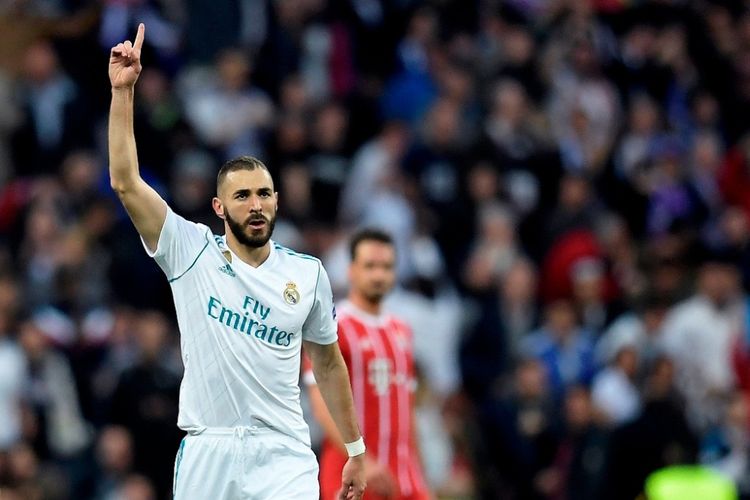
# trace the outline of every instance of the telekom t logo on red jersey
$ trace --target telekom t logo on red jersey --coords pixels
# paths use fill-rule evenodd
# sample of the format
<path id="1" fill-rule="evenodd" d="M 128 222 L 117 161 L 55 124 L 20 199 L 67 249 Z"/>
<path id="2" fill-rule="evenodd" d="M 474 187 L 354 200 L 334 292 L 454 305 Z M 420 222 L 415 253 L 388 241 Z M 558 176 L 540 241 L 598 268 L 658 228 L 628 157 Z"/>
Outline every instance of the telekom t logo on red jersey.
<path id="1" fill-rule="evenodd" d="M 368 381 L 373 387 L 376 395 L 381 396 L 387 395 L 391 384 L 400 385 L 404 385 L 408 383 L 409 379 L 406 374 L 400 373 L 394 373 L 393 368 L 393 364 L 391 360 L 386 358 L 374 358 L 368 364 Z"/>
<path id="2" fill-rule="evenodd" d="M 383 396 L 387 394 L 391 380 L 391 375 L 390 375 L 392 364 L 390 360 L 385 358 L 375 358 L 370 361 L 368 365 L 368 382 L 374 387 L 375 393 L 379 396 Z"/>

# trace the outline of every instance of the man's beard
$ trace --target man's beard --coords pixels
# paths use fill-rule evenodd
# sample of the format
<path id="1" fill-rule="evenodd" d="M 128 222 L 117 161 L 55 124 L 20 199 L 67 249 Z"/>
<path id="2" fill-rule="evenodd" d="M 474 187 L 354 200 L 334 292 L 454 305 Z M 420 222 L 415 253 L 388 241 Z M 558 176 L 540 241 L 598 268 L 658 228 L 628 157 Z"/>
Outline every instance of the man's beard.
<path id="1" fill-rule="evenodd" d="M 367 302 L 374 305 L 376 304 L 380 304 L 383 300 L 385 296 L 385 294 L 377 293 L 365 293 L 363 295 Z"/>
<path id="2" fill-rule="evenodd" d="M 379 304 L 384 299 L 388 292 L 388 290 L 383 287 L 380 288 L 374 287 L 370 289 L 362 291 L 362 296 L 369 302 L 373 304 Z"/>
<path id="3" fill-rule="evenodd" d="M 232 233 L 239 243 L 252 248 L 259 248 L 264 246 L 270 239 L 274 229 L 275 223 L 275 215 L 271 220 L 261 215 L 252 216 L 246 220 L 244 224 L 239 222 L 231 217 L 228 213 L 225 213 L 225 218 Z M 264 220 L 267 224 L 260 233 L 256 235 L 248 235 L 245 230 L 252 227 L 246 224 L 252 220 L 257 220 L 260 219 Z"/>

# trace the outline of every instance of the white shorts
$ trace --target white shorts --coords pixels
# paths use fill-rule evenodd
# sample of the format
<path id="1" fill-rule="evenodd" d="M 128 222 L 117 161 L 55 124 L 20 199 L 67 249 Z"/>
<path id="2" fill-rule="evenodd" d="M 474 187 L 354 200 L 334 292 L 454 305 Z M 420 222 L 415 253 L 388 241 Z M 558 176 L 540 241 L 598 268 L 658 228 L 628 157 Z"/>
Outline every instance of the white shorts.
<path id="1" fill-rule="evenodd" d="M 209 429 L 199 434 L 186 436 L 180 445 L 175 462 L 173 488 L 174 500 L 237 500 L 241 499 L 264 500 L 268 499 L 289 500 L 315 500 L 319 499 L 318 465 L 316 457 L 309 447 L 296 439 L 269 428 L 239 427 L 223 429 Z"/>

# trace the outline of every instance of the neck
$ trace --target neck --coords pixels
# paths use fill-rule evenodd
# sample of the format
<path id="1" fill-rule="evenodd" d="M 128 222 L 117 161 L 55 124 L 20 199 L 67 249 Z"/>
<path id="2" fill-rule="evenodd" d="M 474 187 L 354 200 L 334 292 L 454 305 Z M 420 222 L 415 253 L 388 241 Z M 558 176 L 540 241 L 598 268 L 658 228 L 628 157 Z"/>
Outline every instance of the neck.
<path id="1" fill-rule="evenodd" d="M 381 311 L 381 301 L 374 302 L 369 300 L 361 294 L 353 290 L 349 295 L 348 300 L 356 307 L 369 314 L 375 315 L 379 315 Z"/>
<path id="2" fill-rule="evenodd" d="M 237 240 L 231 230 L 226 226 L 225 231 L 227 245 L 236 256 L 244 262 L 253 267 L 259 267 L 269 257 L 271 247 L 270 239 L 266 244 L 261 247 L 251 247 L 241 243 Z"/>

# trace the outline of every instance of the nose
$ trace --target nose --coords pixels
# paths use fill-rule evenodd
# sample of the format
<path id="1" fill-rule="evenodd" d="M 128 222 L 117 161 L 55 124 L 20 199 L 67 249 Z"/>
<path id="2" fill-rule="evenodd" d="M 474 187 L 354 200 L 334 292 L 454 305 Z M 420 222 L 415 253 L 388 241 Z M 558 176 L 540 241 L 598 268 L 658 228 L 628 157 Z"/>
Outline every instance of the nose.
<path id="1" fill-rule="evenodd" d="M 262 210 L 261 199 L 257 196 L 252 196 L 251 199 L 250 207 L 250 211 L 256 212 Z"/>

